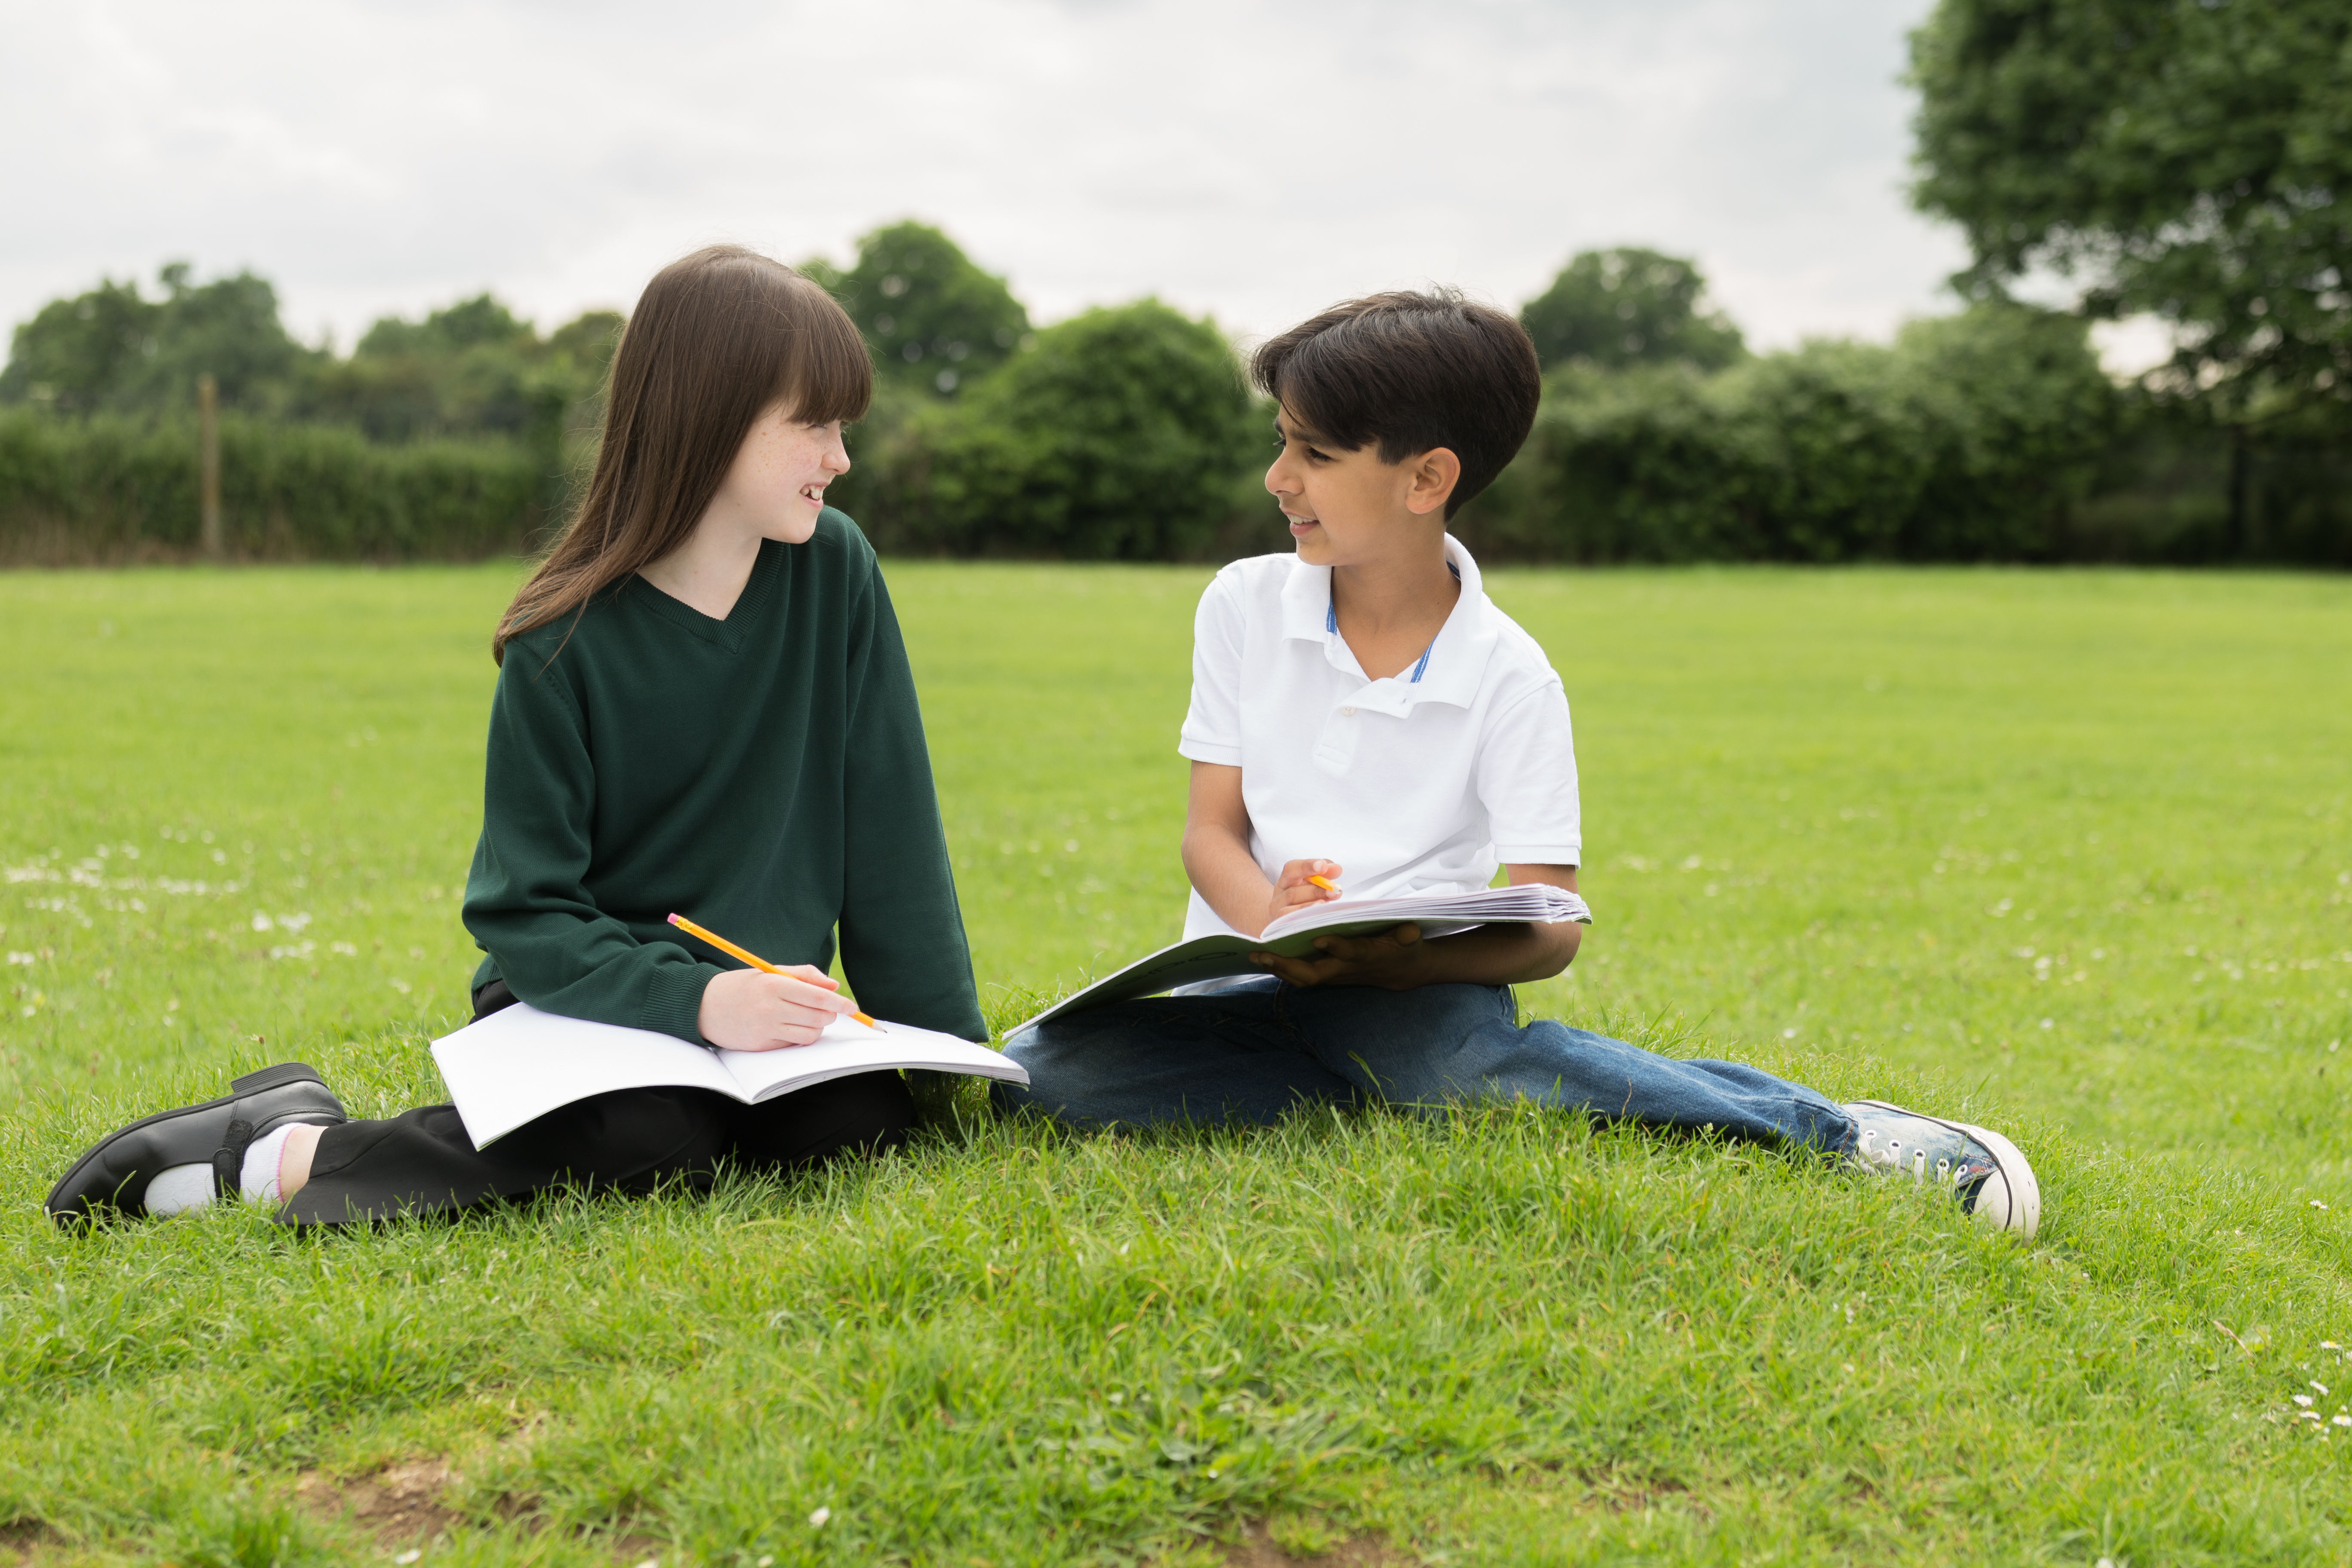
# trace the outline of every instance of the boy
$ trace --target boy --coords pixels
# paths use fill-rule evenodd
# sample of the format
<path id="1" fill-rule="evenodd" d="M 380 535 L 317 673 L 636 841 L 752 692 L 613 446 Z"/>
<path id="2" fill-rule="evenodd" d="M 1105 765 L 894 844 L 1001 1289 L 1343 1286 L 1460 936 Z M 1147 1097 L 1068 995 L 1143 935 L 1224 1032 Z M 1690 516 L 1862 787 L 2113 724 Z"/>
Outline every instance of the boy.
<path id="1" fill-rule="evenodd" d="M 1261 346 L 1251 363 L 1255 383 L 1276 401 L 1280 453 L 1265 478 L 1297 540 L 1296 552 L 1234 563 L 1213 580 L 1197 612 L 1193 692 L 1179 750 L 1192 764 L 1183 858 L 1192 888 L 1184 934 L 1255 933 L 1287 910 L 1349 893 L 1360 899 L 1487 886 L 1500 862 L 1513 883 L 1543 881 L 1574 891 L 1581 838 L 1570 719 L 1561 684 L 1538 645 L 1486 598 L 1476 565 L 1444 523 L 1501 471 L 1530 430 L 1540 390 L 1536 352 L 1515 321 L 1453 293 L 1396 292 L 1341 304 Z M 1558 974 L 1576 955 L 1580 926 L 1493 925 L 1427 941 L 1410 924 L 1376 937 L 1319 939 L 1313 960 L 1256 955 L 1268 974 L 1062 1016 L 1007 1042 L 1031 1085 L 993 1087 L 1001 1105 L 1029 1105 L 1084 1126 L 1194 1118 L 1269 1123 L 1302 1103 L 1373 1100 L 1412 1105 L 1504 1097 L 1655 1125 L 1785 1141 L 1948 1185 L 1971 1212 L 2030 1237 L 2038 1220 L 2038 1185 L 2025 1159 L 2000 1134 L 1866 1100 L 1844 1106 L 1740 1063 L 1675 1060 L 1549 1020 L 1518 1026 L 1510 985 Z"/>

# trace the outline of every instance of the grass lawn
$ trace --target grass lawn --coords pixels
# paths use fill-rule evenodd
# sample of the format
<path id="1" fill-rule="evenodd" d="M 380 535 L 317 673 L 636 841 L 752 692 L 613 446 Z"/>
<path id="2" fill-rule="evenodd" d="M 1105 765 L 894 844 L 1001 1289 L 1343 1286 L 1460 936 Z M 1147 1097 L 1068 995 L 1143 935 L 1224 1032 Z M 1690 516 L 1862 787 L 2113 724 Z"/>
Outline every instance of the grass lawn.
<path id="1" fill-rule="evenodd" d="M 1983 1234 L 1945 1202 L 1762 1149 L 1667 1139 L 1532 1113 L 1306 1115 L 1274 1131 L 1072 1139 L 970 1119 L 936 1127 L 908 1157 L 696 1197 L 542 1203 L 445 1224 L 299 1238 L 242 1212 L 61 1237 L 37 1204 L 74 1152 L 116 1124 L 289 1056 L 316 1062 L 361 1116 L 438 1096 L 424 1040 L 458 1019 L 472 954 L 457 908 L 477 822 L 491 625 L 512 568 L 0 574 L 0 1561 L 572 1563 L 1268 1562 L 1334 1550 L 1362 1562 L 2293 1563 L 2352 1559 L 2351 1334 L 2352 582 L 2335 578 L 1978 572 L 1496 574 L 1492 589 L 1563 670 L 1580 733 L 1593 930 L 1572 976 L 1522 991 L 1524 1006 L 1676 1052 L 1753 1059 L 1840 1096 L 1887 1095 L 2011 1130 L 2043 1176 L 2043 1232 L 2031 1247 Z M 985 1000 L 997 1024 L 1176 933 L 1190 612 L 1205 571 L 902 564 L 889 572 L 918 672 Z"/>

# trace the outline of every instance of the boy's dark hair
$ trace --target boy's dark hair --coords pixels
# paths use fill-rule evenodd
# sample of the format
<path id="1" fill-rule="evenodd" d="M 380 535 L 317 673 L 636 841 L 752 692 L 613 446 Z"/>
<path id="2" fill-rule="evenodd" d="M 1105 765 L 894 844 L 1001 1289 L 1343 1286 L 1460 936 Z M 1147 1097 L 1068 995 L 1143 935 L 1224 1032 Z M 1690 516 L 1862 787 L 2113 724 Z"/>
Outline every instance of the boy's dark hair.
<path id="1" fill-rule="evenodd" d="M 1351 451 L 1377 442 L 1380 460 L 1392 464 L 1440 446 L 1453 451 L 1462 466 L 1460 477 L 1444 507 L 1446 520 L 1491 483 L 1519 448 L 1532 426 L 1540 392 L 1538 358 L 1527 331 L 1508 314 L 1466 300 L 1458 289 L 1385 292 L 1341 303 L 1260 345 L 1250 358 L 1253 381 L 1276 401 L 1319 443 Z"/>

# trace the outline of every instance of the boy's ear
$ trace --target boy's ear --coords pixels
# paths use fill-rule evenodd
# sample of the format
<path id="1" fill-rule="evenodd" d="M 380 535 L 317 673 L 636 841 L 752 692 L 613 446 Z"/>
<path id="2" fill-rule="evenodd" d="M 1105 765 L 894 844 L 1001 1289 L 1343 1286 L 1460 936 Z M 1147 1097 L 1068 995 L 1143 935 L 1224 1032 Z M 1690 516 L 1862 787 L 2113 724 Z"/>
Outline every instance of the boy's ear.
<path id="1" fill-rule="evenodd" d="M 1459 458 L 1448 447 L 1434 447 L 1408 461 L 1411 468 L 1405 502 L 1409 510 L 1419 516 L 1443 509 L 1459 480 L 1462 466 Z"/>

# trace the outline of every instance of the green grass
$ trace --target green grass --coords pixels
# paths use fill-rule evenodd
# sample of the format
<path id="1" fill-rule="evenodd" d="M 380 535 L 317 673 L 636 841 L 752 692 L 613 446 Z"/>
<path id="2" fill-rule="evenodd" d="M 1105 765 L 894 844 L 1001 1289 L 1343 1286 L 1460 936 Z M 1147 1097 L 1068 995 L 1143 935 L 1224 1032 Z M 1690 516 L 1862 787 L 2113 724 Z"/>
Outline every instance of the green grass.
<path id="1" fill-rule="evenodd" d="M 241 1213 L 61 1237 L 37 1211 L 58 1170 L 110 1126 L 289 1055 L 318 1062 L 360 1115 L 436 1094 L 424 1038 L 457 1019 L 472 953 L 456 909 L 477 819 L 489 626 L 511 569 L 0 575 L 0 1558 L 296 1565 L 423 1550 L 425 1563 L 1211 1562 L 1255 1518 L 1294 1547 L 1368 1535 L 1405 1562 L 2295 1563 L 2352 1557 L 2352 1429 L 2304 1430 L 2289 1395 L 2352 1405 L 2352 1317 L 2345 1046 L 2352 1034 L 2352 582 L 2316 578 L 1989 573 L 1496 574 L 1494 593 L 1553 653 L 1580 727 L 1594 927 L 1573 976 L 1523 991 L 1526 1006 L 1680 1052 L 1755 1059 L 1840 1095 L 1892 1094 L 2012 1129 L 2043 1173 L 2044 1232 L 2030 1247 L 1983 1234 L 1942 1203 L 1799 1159 L 1502 1110 L 1439 1121 L 1322 1113 L 1267 1132 L 1073 1139 L 964 1118 L 892 1161 L 686 1198 L 546 1202 L 449 1224 L 299 1238 Z M 890 571 L 918 670 L 985 1000 L 997 1022 L 1175 933 L 1189 614 L 1203 572 L 907 565 Z M 423 1464 L 425 1514 L 360 1512 Z"/>

